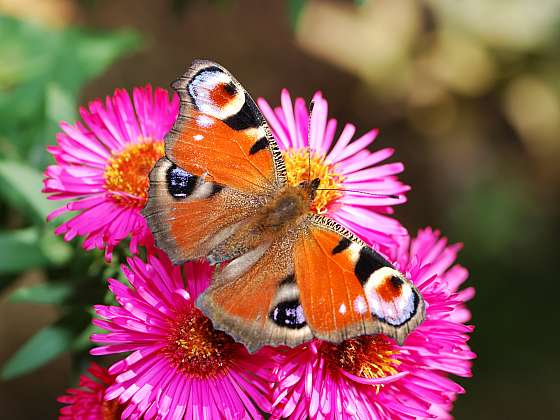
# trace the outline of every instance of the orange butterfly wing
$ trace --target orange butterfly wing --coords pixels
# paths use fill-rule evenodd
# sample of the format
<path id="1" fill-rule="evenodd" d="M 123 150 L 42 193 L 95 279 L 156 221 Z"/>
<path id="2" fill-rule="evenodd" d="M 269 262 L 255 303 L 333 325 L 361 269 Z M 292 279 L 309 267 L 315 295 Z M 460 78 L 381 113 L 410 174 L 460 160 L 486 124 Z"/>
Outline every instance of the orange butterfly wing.
<path id="1" fill-rule="evenodd" d="M 301 240 L 296 243 L 294 255 L 296 276 L 300 292 L 300 297 L 307 322 L 312 326 L 314 334 L 320 337 L 328 337 L 330 341 L 341 341 L 348 336 L 362 335 L 366 333 L 365 323 L 371 319 L 371 315 L 367 311 L 367 306 L 364 291 L 355 275 L 349 256 L 343 252 L 333 255 L 330 251 L 340 243 L 340 237 L 334 233 L 323 230 L 314 229 L 309 232 L 308 237 Z"/>
<path id="2" fill-rule="evenodd" d="M 254 214 L 262 203 L 248 195 L 212 182 L 201 176 L 197 176 L 180 168 L 164 157 L 160 159 L 150 173 L 150 187 L 148 201 L 143 213 L 158 246 L 165 251 L 175 264 L 198 258 L 204 258 L 220 240 L 232 234 L 243 220 Z"/>
<path id="3" fill-rule="evenodd" d="M 165 250 L 175 263 L 205 257 L 219 243 L 235 233 L 241 222 L 255 214 L 264 201 L 285 183 L 286 175 L 284 161 L 270 130 L 253 100 L 227 70 L 215 63 L 204 61 L 195 61 L 187 72 L 172 85 L 179 94 L 181 103 L 179 116 L 165 140 L 166 157 L 159 161 L 150 174 L 150 188 L 148 202 L 143 212 L 159 247 Z"/>
<path id="4" fill-rule="evenodd" d="M 312 216 L 313 221 L 307 232 L 294 245 L 294 259 L 295 275 L 300 292 L 300 299 L 307 323 L 316 337 L 333 342 L 360 335 L 382 333 L 402 342 L 410 332 L 423 321 L 425 313 L 424 302 L 414 285 L 393 267 L 384 258 L 337 223 L 325 217 L 319 216 Z"/>
<path id="5" fill-rule="evenodd" d="M 284 344 L 294 346 L 304 342 L 313 336 L 331 342 L 338 342 L 360 335 L 384 333 L 402 343 L 406 337 L 425 317 L 424 302 L 413 284 L 394 268 L 381 256 L 337 223 L 325 217 L 310 215 L 269 244 L 265 243 L 251 255 L 245 255 L 233 261 L 215 276 L 211 286 L 197 301 L 197 306 L 211 318 L 216 328 L 225 330 L 252 352 L 264 345 Z"/>
<path id="6" fill-rule="evenodd" d="M 264 345 L 288 345 L 293 347 L 314 337 L 305 321 L 303 310 L 299 304 L 299 294 L 293 273 L 293 262 L 287 250 L 295 238 L 288 232 L 285 238 L 269 243 L 264 243 L 254 251 L 254 255 L 243 256 L 233 261 L 214 276 L 212 284 L 197 300 L 197 306 L 212 320 L 214 327 L 226 331 L 238 341 L 244 344 L 251 353 Z"/>
<path id="7" fill-rule="evenodd" d="M 270 192 L 284 183 L 286 178 L 284 161 L 269 128 L 253 100 L 249 95 L 227 70 L 217 64 L 205 61 L 195 61 L 187 73 L 172 85 L 179 94 L 181 103 L 179 116 L 173 128 L 166 138 L 166 157 L 183 169 L 198 176 L 204 175 L 214 182 L 245 192 L 256 194 Z"/>

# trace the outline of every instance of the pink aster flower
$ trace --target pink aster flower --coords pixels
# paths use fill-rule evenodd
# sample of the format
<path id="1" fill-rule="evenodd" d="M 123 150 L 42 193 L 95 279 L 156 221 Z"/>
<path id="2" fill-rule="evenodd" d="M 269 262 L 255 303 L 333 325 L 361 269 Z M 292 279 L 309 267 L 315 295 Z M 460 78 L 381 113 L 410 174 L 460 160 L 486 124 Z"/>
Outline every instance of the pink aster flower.
<path id="1" fill-rule="evenodd" d="M 85 374 L 80 377 L 78 388 L 71 388 L 66 391 L 66 394 L 56 399 L 61 403 L 66 405 L 60 409 L 59 420 L 107 420 L 120 418 L 122 408 L 117 401 L 106 401 L 104 398 L 107 388 L 113 383 L 114 379 L 107 371 L 106 369 L 92 362 L 88 370 L 89 375 Z"/>
<path id="2" fill-rule="evenodd" d="M 393 155 L 394 149 L 386 148 L 371 152 L 367 150 L 377 137 L 378 130 L 374 129 L 353 140 L 357 128 L 351 124 L 346 124 L 336 139 L 337 120 L 328 118 L 328 104 L 319 91 L 313 97 L 313 109 L 310 120 L 305 99 L 297 98 L 293 104 L 288 90 L 283 90 L 281 96 L 281 106 L 274 109 L 262 98 L 257 101 L 272 130 L 280 148 L 284 153 L 288 174 L 288 181 L 293 185 L 297 185 L 311 174 L 312 179 L 316 177 L 321 179 L 320 188 L 329 189 L 319 191 L 315 199 L 313 211 L 327 215 L 341 223 L 370 244 L 382 247 L 392 247 L 396 245 L 394 237 L 406 235 L 406 230 L 398 221 L 389 216 L 393 211 L 392 206 L 406 202 L 405 193 L 411 188 L 401 183 L 395 176 L 405 169 L 402 163 L 381 163 Z"/>
<path id="3" fill-rule="evenodd" d="M 137 257 L 128 259 L 128 266 L 122 268 L 131 286 L 131 288 L 114 279 L 109 279 L 109 286 L 120 306 L 96 306 L 95 311 L 106 320 L 94 320 L 95 324 L 109 332 L 92 336 L 93 341 L 106 344 L 92 350 L 92 354 L 101 355 L 132 352 L 129 356 L 110 366 L 109 373 L 115 376 L 115 383 L 108 388 L 105 397 L 109 400 L 117 399 L 124 407 L 123 418 L 138 418 L 209 419 L 238 419 L 261 418 L 259 410 L 270 411 L 269 384 L 272 380 L 274 353 L 268 348 L 250 356 L 245 348 L 223 332 L 213 329 L 211 322 L 193 305 L 198 296 L 208 286 L 211 270 L 206 263 L 188 263 L 181 267 L 175 266 L 161 253 L 149 255 L 147 264 Z"/>
<path id="4" fill-rule="evenodd" d="M 471 361 L 475 356 L 466 345 L 473 327 L 463 324 L 470 319 L 470 313 L 464 303 L 474 296 L 474 288 L 458 289 L 468 276 L 467 271 L 459 265 L 453 265 L 460 245 L 448 245 L 438 232 L 428 228 L 420 231 L 416 239 L 402 241 L 394 260 L 397 267 L 415 283 L 427 304 L 425 321 L 408 336 L 403 347 L 382 335 L 356 337 L 337 345 L 316 340 L 286 352 L 285 359 L 279 363 L 277 385 L 274 389 L 274 417 L 288 417 L 292 419 L 405 419 L 439 417 L 448 417 L 457 394 L 465 391 L 447 375 L 471 376 Z"/>
<path id="5" fill-rule="evenodd" d="M 143 88 L 135 88 L 131 98 L 125 90 L 117 89 L 112 97 L 107 97 L 104 103 L 98 99 L 90 103 L 88 109 L 81 107 L 80 112 L 83 121 L 73 125 L 63 122 L 59 125 L 63 131 L 57 134 L 57 145 L 48 147 L 57 164 L 48 167 L 45 173 L 44 192 L 50 194 L 49 199 L 60 200 L 69 200 L 65 205 L 49 215 L 49 220 L 67 212 L 78 212 L 74 216 L 60 225 L 55 232 L 70 240 L 77 236 L 85 236 L 84 248 L 89 250 L 94 248 L 105 249 L 107 259 L 111 258 L 112 251 L 119 242 L 131 236 L 130 249 L 134 254 L 138 244 L 146 244 L 151 238 L 145 221 L 139 212 L 145 205 L 148 186 L 148 175 L 155 162 L 164 154 L 163 138 L 173 125 L 178 112 L 178 99 L 175 94 L 171 100 L 166 90 L 157 87 L 154 93 L 149 85 Z"/>

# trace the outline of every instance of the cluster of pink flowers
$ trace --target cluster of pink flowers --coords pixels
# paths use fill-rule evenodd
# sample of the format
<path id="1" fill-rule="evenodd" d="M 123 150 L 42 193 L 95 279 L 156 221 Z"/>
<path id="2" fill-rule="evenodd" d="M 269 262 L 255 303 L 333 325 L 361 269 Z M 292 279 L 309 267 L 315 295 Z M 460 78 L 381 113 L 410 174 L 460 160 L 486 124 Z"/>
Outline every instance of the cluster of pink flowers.
<path id="1" fill-rule="evenodd" d="M 281 106 L 273 108 L 264 100 L 257 101 L 286 157 L 310 149 L 316 161 L 343 189 L 373 193 L 366 195 L 349 191 L 327 198 L 322 211 L 380 250 L 417 286 L 426 303 L 426 320 L 400 345 L 382 335 L 358 337 L 337 345 L 314 340 L 292 349 L 265 347 L 253 355 L 222 331 L 214 330 L 211 322 L 193 304 L 209 283 L 213 269 L 200 261 L 174 266 L 163 252 L 154 247 L 152 237 L 140 212 L 146 201 L 149 170 L 163 153 L 163 139 L 178 114 L 178 99 L 165 91 L 148 86 L 133 90 L 132 98 L 122 89 L 104 101 L 96 100 L 80 112 L 84 123 L 62 124 L 56 145 L 49 148 L 57 163 L 46 170 L 44 188 L 50 199 L 68 201 L 49 218 L 72 212 L 55 230 L 69 240 L 82 236 L 84 249 L 104 249 L 107 261 L 116 247 L 127 246 L 133 256 L 121 267 L 128 283 L 109 278 L 108 286 L 118 304 L 96 306 L 94 324 L 105 332 L 90 337 L 98 346 L 91 350 L 92 356 L 123 355 L 107 369 L 92 363 L 88 375 L 82 375 L 78 388 L 69 389 L 61 398 L 60 419 L 164 418 L 177 419 L 240 419 L 263 418 L 323 419 L 448 418 L 457 395 L 465 391 L 449 375 L 471 376 L 471 360 L 475 357 L 467 343 L 473 327 L 466 324 L 471 317 L 465 303 L 475 295 L 472 288 L 460 288 L 469 274 L 455 262 L 460 245 L 449 245 L 439 231 L 423 228 L 413 239 L 392 215 L 393 205 L 403 203 L 409 187 L 396 178 L 403 169 L 402 163 L 384 163 L 395 152 L 391 148 L 369 151 L 378 133 L 374 129 L 353 140 L 356 128 L 348 123 L 336 137 L 337 121 L 329 118 L 327 101 L 317 92 L 311 117 L 303 98 L 293 101 L 287 91 L 282 91 Z M 137 257 L 139 246 L 145 250 L 146 258 Z"/>

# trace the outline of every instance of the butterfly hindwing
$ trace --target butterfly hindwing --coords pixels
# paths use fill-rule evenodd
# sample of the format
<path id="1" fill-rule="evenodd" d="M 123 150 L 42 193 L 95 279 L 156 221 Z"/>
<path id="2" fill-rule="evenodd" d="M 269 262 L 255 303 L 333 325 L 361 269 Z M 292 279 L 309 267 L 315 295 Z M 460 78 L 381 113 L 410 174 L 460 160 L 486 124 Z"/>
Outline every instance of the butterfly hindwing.
<path id="1" fill-rule="evenodd" d="M 282 345 L 295 346 L 315 337 L 332 342 L 339 342 L 355 336 L 382 333 L 402 343 L 410 331 L 422 322 L 425 314 L 425 304 L 415 286 L 398 271 L 384 258 L 336 222 L 325 217 L 309 215 L 271 243 L 263 243 L 261 247 L 232 261 L 220 272 L 216 273 L 211 286 L 196 303 L 213 322 L 216 328 L 226 331 L 252 351 L 264 345 Z"/>
<path id="2" fill-rule="evenodd" d="M 293 347 L 314 337 L 307 325 L 299 299 L 299 291 L 293 271 L 293 262 L 290 251 L 295 240 L 296 232 L 291 232 L 271 243 L 263 243 L 261 247 L 232 261 L 222 270 L 215 273 L 211 286 L 198 298 L 197 305 L 213 322 L 214 327 L 226 331 L 238 341 L 243 343 L 251 353 L 264 345 L 287 345 Z"/>
<path id="3" fill-rule="evenodd" d="M 424 302 L 414 285 L 390 264 L 387 260 L 333 220 L 322 216 L 310 216 L 312 221 L 305 233 L 299 238 L 294 247 L 294 257 L 295 275 L 300 292 L 300 298 L 307 323 L 316 337 L 333 342 L 338 342 L 357 335 L 382 333 L 393 338 L 402 343 L 410 331 L 420 324 L 424 318 Z"/>
<path id="4" fill-rule="evenodd" d="M 270 193 L 285 183 L 286 173 L 284 162 L 275 140 L 264 118 L 253 100 L 237 80 L 224 67 L 212 62 L 199 60 L 194 62 L 188 71 L 172 85 L 180 97 L 180 112 L 173 128 L 166 137 L 166 156 L 179 167 L 196 175 L 205 174 L 215 182 L 248 193 L 258 194 Z"/>
<path id="5" fill-rule="evenodd" d="M 262 204 L 259 200 L 252 196 L 208 180 L 203 176 L 195 175 L 182 169 L 166 158 L 161 158 L 150 173 L 150 182 L 149 199 L 143 213 L 159 247 L 165 250 L 174 263 L 206 257 L 210 251 L 233 234 L 239 227 L 242 221 L 254 214 Z"/>

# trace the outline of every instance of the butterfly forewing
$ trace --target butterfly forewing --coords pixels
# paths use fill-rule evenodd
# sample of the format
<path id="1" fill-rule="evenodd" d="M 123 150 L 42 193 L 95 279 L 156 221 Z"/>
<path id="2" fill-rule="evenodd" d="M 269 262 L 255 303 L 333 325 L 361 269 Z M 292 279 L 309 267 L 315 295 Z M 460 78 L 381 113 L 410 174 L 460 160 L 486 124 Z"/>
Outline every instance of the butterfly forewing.
<path id="1" fill-rule="evenodd" d="M 264 119 L 254 102 L 239 83 L 222 67 L 215 63 L 204 61 L 195 61 L 186 73 L 173 84 L 179 95 L 181 104 L 178 118 L 165 140 L 166 157 L 159 162 L 150 173 L 150 187 L 148 203 L 143 212 L 159 247 L 165 250 L 175 263 L 206 257 L 210 251 L 234 233 L 245 219 L 251 217 L 275 191 L 285 183 L 285 166 L 277 145 Z M 217 256 L 218 261 L 236 253 L 226 249 L 223 256 Z"/>
<path id="2" fill-rule="evenodd" d="M 180 112 L 174 127 L 166 137 L 166 156 L 183 169 L 197 175 L 205 174 L 216 182 L 244 192 L 256 194 L 271 193 L 285 183 L 286 177 L 285 165 L 277 145 L 265 120 L 251 97 L 227 70 L 215 63 L 204 61 L 195 61 L 189 70 L 172 85 L 180 96 Z"/>

